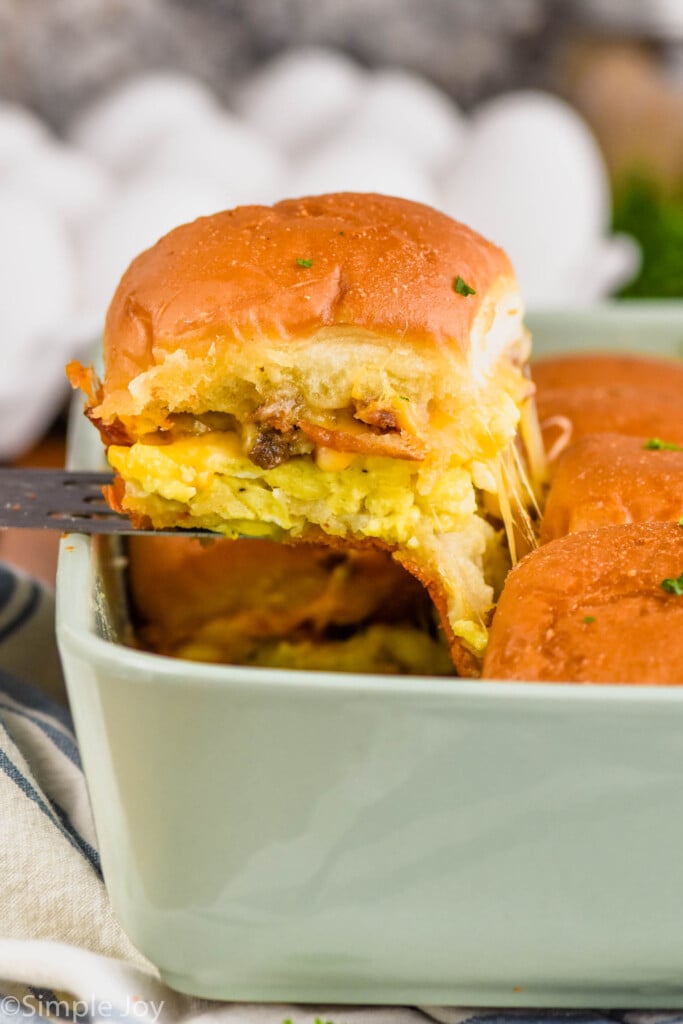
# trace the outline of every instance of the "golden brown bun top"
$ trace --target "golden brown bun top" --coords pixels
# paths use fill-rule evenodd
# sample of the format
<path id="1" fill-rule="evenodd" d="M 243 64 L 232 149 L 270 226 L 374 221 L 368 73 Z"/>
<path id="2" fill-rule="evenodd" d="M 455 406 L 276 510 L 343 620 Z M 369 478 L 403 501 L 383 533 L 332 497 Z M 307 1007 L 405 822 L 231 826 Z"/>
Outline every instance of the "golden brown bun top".
<path id="1" fill-rule="evenodd" d="M 567 445 L 589 435 L 605 432 L 616 433 L 643 438 L 658 437 L 680 444 L 683 438 L 683 410 L 680 399 L 683 392 L 683 360 L 618 353 L 581 354 L 573 353 L 535 360 L 532 369 L 536 392 L 536 405 L 550 461 Z"/>
<path id="2" fill-rule="evenodd" d="M 642 439 L 657 438 L 683 446 L 683 407 L 679 395 L 625 385 L 616 385 L 609 388 L 584 387 L 552 388 L 539 390 L 536 397 L 538 416 L 549 457 L 553 461 L 553 448 L 560 434 L 569 445 L 588 435 L 604 433 L 622 434 Z"/>
<path id="3" fill-rule="evenodd" d="M 683 448 L 672 450 L 647 447 L 646 439 L 610 433 L 587 435 L 570 446 L 560 457 L 547 498 L 541 526 L 541 539 L 543 543 L 564 535 L 607 525 L 618 525 L 648 520 L 677 522 L 683 514 Z"/>
<path id="4" fill-rule="evenodd" d="M 671 394 L 679 398 L 683 392 L 683 360 L 670 359 L 624 353 L 604 353 L 586 354 L 574 353 L 543 358 L 533 361 L 532 374 L 539 394 L 546 390 L 572 388 L 635 388 Z"/>
<path id="5" fill-rule="evenodd" d="M 178 227 L 136 258 L 123 276 L 108 312 L 104 334 L 106 391 L 119 388 L 178 348 L 197 355 L 205 353 L 210 342 L 237 343 L 265 335 L 283 339 L 304 337 L 325 326 L 353 325 L 392 339 L 440 345 L 460 353 L 468 352 L 471 325 L 490 291 L 501 284 L 516 288 L 515 274 L 505 253 L 470 229 L 430 207 L 410 201 L 373 194 L 341 193 L 283 201 L 272 207 L 248 206 L 215 214 Z M 453 285 L 458 276 L 477 294 L 459 294 Z"/>
<path id="6" fill-rule="evenodd" d="M 675 523 L 645 522 L 619 526 L 609 526 L 561 537 L 525 557 L 509 574 L 495 613 L 484 666 L 485 677 L 534 681 L 611 682 L 661 684 L 683 684 L 683 598 L 661 586 L 663 581 L 683 576 L 683 529 Z"/>

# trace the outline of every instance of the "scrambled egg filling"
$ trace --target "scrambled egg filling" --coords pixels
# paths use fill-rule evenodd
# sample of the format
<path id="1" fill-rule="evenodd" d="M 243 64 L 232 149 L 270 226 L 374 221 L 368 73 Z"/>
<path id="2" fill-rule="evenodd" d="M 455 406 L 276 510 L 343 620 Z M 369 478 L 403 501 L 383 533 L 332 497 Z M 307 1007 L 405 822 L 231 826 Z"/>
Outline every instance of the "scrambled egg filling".
<path id="1" fill-rule="evenodd" d="M 127 484 L 123 505 L 129 511 L 149 516 L 156 527 L 179 526 L 206 528 L 230 536 L 299 536 L 316 526 L 328 534 L 339 536 L 373 537 L 393 548 L 400 547 L 421 566 L 437 567 L 447 589 L 450 628 L 476 653 L 481 653 L 487 640 L 486 619 L 494 600 L 494 588 L 488 581 L 497 574 L 502 546 L 500 533 L 478 514 L 472 465 L 457 464 L 436 470 L 430 463 L 378 456 L 355 455 L 342 470 L 322 469 L 311 455 L 296 456 L 271 469 L 260 468 L 244 455 L 238 434 L 214 431 L 200 436 L 180 437 L 166 444 L 138 442 L 130 447 L 110 446 L 107 458 Z"/>
<path id="2" fill-rule="evenodd" d="M 281 530 L 299 536 L 310 523 L 318 525 L 327 533 L 343 536 L 352 533 L 375 537 L 393 545 L 407 545 L 426 516 L 442 531 L 456 530 L 477 511 L 470 472 L 459 466 L 435 478 L 424 471 L 419 463 L 379 456 L 355 456 L 343 470 L 322 470 L 310 456 L 296 456 L 271 469 L 262 469 L 242 454 L 237 436 L 229 432 L 179 439 L 164 445 L 137 443 L 129 448 L 113 446 L 108 450 L 109 461 L 126 481 L 126 503 L 135 512 L 138 495 L 153 520 L 172 514 L 174 522 L 183 506 L 189 518 L 182 525 L 205 527 L 232 537 L 245 533 L 245 521 L 261 524 L 276 536 Z M 150 504 L 151 494 L 158 500 Z"/>
<path id="3" fill-rule="evenodd" d="M 274 639 L 253 641 L 247 650 L 239 643 L 234 650 L 226 640 L 225 630 L 211 632 L 208 627 L 198 631 L 197 635 L 174 651 L 175 656 L 199 661 L 294 669 L 423 675 L 453 675 L 454 668 L 445 643 L 413 625 L 402 623 L 372 623 L 358 628 L 350 637 L 338 640 L 316 638 Z"/>

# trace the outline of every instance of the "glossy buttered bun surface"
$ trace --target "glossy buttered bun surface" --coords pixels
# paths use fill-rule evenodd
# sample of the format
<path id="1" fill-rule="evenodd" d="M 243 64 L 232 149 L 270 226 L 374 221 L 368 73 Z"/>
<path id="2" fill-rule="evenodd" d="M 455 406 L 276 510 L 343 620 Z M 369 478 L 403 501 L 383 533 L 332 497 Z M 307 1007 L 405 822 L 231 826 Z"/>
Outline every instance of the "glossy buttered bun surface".
<path id="1" fill-rule="evenodd" d="M 533 388 L 525 374 L 530 342 L 514 272 L 502 250 L 444 214 L 415 202 L 369 194 L 335 194 L 227 211 L 176 229 L 131 263 L 111 303 L 105 330 L 105 378 L 101 387 L 93 384 L 89 414 L 101 431 L 116 478 L 108 500 L 140 525 L 205 528 L 228 536 L 370 544 L 393 551 L 434 593 L 459 671 L 476 674 L 486 640 L 487 623 L 506 556 L 503 524 L 511 536 L 513 514 L 524 520 L 530 499 L 522 450 L 534 453 L 525 464 L 536 477 L 543 457 L 530 405 Z"/>
<path id="2" fill-rule="evenodd" d="M 667 442 L 653 438 L 648 439 L 606 433 L 586 436 L 570 446 L 559 458 L 545 506 L 541 527 L 541 539 L 543 543 L 563 535 L 610 525 L 619 525 L 648 520 L 678 522 L 683 516 L 683 448 L 666 448 Z"/>
<path id="3" fill-rule="evenodd" d="M 566 443 L 563 447 L 590 434 L 615 433 L 646 439 L 652 437 L 683 445 L 683 404 L 680 398 L 670 394 L 624 386 L 615 386 L 607 388 L 574 388 L 542 390 L 537 393 L 536 403 L 543 436 L 550 454 L 559 437 L 564 436 Z"/>
<path id="4" fill-rule="evenodd" d="M 680 360 L 614 353 L 572 354 L 545 358 L 535 361 L 532 368 L 536 392 L 536 403 L 544 439 L 551 463 L 569 445 L 589 435 L 600 433 L 617 433 L 645 439 L 655 437 L 683 445 L 683 364 Z"/>
<path id="5" fill-rule="evenodd" d="M 495 614 L 483 671 L 488 679 L 560 682 L 650 684 L 683 684 L 683 595 L 676 592 L 683 587 L 683 529 L 678 524 L 650 522 L 608 527 L 572 534 L 550 542 L 524 558 L 509 574 Z"/>
<path id="6" fill-rule="evenodd" d="M 561 388 L 610 387 L 630 387 L 665 393 L 680 397 L 683 392 L 683 362 L 668 358 L 611 352 L 574 353 L 536 359 L 533 363 L 533 379 L 539 391 Z"/>
<path id="7" fill-rule="evenodd" d="M 298 368 L 297 381 L 312 402 L 331 408 L 347 405 L 354 383 L 345 362 L 354 345 L 364 338 L 373 341 L 375 358 L 393 360 L 388 372 L 409 383 L 411 371 L 439 386 L 433 370 L 448 374 L 454 364 L 491 361 L 484 342 L 505 299 L 504 317 L 497 326 L 503 342 L 511 341 L 508 322 L 519 331 L 521 306 L 512 269 L 504 252 L 467 228 L 428 206 L 390 197 L 350 193 L 283 201 L 272 207 L 240 207 L 176 228 L 134 261 L 124 275 L 108 310 L 104 338 L 105 373 L 103 399 L 96 415 L 105 422 L 146 412 L 160 418 L 163 410 L 182 404 L 189 412 L 235 405 L 229 378 L 242 380 L 244 389 L 256 389 L 262 402 L 280 391 L 286 382 L 271 363 L 274 349 Z M 301 347 L 318 341 L 312 354 Z M 453 287 L 460 277 L 464 294 Z"/>

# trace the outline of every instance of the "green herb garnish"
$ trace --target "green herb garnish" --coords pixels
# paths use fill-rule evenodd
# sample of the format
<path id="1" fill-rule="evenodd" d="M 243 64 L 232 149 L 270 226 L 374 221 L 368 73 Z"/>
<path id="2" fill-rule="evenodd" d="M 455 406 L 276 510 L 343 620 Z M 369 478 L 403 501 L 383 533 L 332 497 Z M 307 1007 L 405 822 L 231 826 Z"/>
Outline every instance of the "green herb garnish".
<path id="1" fill-rule="evenodd" d="M 662 450 L 683 451 L 683 447 L 675 443 L 664 441 L 658 438 L 649 438 L 643 446 L 644 450 Z"/>
<path id="2" fill-rule="evenodd" d="M 591 624 L 595 622 L 596 621 L 595 617 L 591 615 L 587 615 L 581 620 L 585 624 Z"/>
<path id="3" fill-rule="evenodd" d="M 398 398 L 403 401 L 406 402 L 410 402 L 410 398 L 406 396 L 402 395 L 399 395 Z"/>
<path id="4" fill-rule="evenodd" d="M 613 230 L 631 235 L 638 241 L 642 256 L 640 271 L 621 291 L 622 296 L 637 298 L 679 298 L 683 296 L 683 182 L 673 189 L 668 189 L 643 173 L 634 172 L 615 185 Z"/>
<path id="5" fill-rule="evenodd" d="M 306 268 L 310 268 L 313 264 L 313 259 L 296 258 L 296 265 Z"/>
<path id="6" fill-rule="evenodd" d="M 463 296 L 474 295 L 476 293 L 475 289 L 465 282 L 463 278 L 459 275 L 454 279 L 453 286 L 455 292 Z"/>
<path id="7" fill-rule="evenodd" d="M 676 578 L 668 578 L 663 580 L 660 585 L 663 590 L 677 596 L 683 596 L 683 572 Z"/>

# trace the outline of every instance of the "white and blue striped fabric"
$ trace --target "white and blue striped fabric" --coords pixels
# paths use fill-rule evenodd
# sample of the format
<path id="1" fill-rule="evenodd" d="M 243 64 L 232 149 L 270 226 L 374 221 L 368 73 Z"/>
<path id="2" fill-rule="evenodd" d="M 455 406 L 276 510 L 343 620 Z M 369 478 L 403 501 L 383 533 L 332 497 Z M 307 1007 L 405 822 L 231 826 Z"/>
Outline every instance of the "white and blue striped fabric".
<path id="1" fill-rule="evenodd" d="M 21 1024 L 33 1018 L 82 1024 L 113 1020 L 121 1024 L 213 1022 L 220 1024 L 420 1024 L 602 1024 L 683 1024 L 683 1012 L 568 1011 L 444 1008 L 323 1007 L 221 1003 L 192 999 L 173 992 L 161 983 L 154 967 L 133 947 L 114 918 L 106 895 L 79 755 L 63 690 L 54 638 L 53 599 L 39 584 L 0 565 L 0 972 L 0 1024 Z"/>

